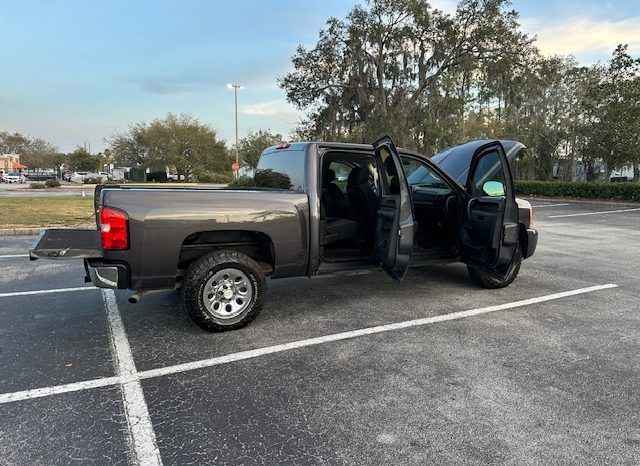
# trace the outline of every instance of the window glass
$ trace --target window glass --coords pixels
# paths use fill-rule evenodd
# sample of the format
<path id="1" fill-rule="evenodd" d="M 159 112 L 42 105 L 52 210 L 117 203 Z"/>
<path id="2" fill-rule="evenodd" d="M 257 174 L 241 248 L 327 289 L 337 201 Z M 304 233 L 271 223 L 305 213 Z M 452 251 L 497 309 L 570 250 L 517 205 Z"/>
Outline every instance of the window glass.
<path id="1" fill-rule="evenodd" d="M 386 147 L 382 146 L 379 151 L 379 154 L 382 160 L 382 173 L 390 194 L 399 194 L 400 190 L 397 170 L 392 156 Z"/>
<path id="2" fill-rule="evenodd" d="M 304 191 L 305 167 L 305 155 L 304 151 L 298 150 L 276 150 L 276 151 L 264 154 L 260 157 L 254 179 L 254 186 L 264 188 L 280 189 L 300 191 Z"/>
<path id="3" fill-rule="evenodd" d="M 476 165 L 471 183 L 471 194 L 474 196 L 500 196 L 504 195 L 505 189 L 505 180 L 503 167 L 497 150 L 493 150 L 481 156 Z M 494 183 L 487 184 L 489 181 Z"/>
<path id="4" fill-rule="evenodd" d="M 350 166 L 344 163 L 338 162 L 331 162 L 329 165 L 329 169 L 333 170 L 335 174 L 335 178 L 333 182 L 335 184 L 344 192 L 346 192 L 346 189 L 348 177 L 351 170 Z"/>

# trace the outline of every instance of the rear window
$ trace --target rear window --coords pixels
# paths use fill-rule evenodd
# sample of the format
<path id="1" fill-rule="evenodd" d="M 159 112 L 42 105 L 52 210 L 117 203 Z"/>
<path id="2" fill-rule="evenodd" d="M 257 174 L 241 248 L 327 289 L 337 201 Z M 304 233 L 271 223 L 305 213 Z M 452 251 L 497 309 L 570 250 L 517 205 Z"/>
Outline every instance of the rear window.
<path id="1" fill-rule="evenodd" d="M 254 186 L 262 188 L 281 189 L 299 191 L 304 191 L 305 165 L 305 153 L 301 150 L 278 150 L 261 155 L 254 178 Z"/>

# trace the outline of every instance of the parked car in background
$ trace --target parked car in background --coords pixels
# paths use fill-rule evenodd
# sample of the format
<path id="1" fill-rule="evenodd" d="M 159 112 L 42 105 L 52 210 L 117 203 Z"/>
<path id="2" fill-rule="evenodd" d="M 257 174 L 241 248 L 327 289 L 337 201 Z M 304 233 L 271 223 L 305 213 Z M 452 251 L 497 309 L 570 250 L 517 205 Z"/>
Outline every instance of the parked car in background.
<path id="1" fill-rule="evenodd" d="M 26 180 L 25 176 L 18 172 L 13 172 L 11 173 L 5 174 L 3 178 L 3 181 L 7 183 L 20 183 L 22 184 L 26 182 Z"/>
<path id="2" fill-rule="evenodd" d="M 102 181 L 109 180 L 113 180 L 112 175 L 106 172 L 99 172 L 98 174 L 102 179 Z"/>
<path id="3" fill-rule="evenodd" d="M 68 176 L 68 181 L 76 183 L 84 183 L 86 179 L 96 179 L 101 182 L 105 181 L 109 179 L 109 175 L 103 172 L 99 173 L 89 172 L 74 172 Z"/>

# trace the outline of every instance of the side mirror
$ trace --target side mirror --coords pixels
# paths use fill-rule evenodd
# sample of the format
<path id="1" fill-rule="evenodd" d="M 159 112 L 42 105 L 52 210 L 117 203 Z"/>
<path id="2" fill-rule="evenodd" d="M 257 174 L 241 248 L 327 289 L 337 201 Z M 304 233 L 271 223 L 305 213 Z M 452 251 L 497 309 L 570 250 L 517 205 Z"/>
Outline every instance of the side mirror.
<path id="1" fill-rule="evenodd" d="M 504 185 L 500 182 L 494 181 L 487 181 L 482 188 L 484 192 L 487 196 L 496 197 L 505 196 L 505 189 Z"/>

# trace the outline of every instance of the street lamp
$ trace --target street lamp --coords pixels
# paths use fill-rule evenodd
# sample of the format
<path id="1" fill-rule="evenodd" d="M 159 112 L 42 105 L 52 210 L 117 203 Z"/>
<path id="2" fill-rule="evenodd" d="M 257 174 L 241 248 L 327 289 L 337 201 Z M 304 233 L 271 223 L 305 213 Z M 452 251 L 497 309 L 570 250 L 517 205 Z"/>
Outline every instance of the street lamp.
<path id="1" fill-rule="evenodd" d="M 236 83 L 231 84 L 227 84 L 227 88 L 234 90 L 235 116 L 235 161 L 238 167 L 239 166 L 238 143 L 238 118 L 237 97 L 237 93 L 238 89 L 243 89 L 244 87 Z M 236 171 L 236 177 L 238 177 L 239 171 Z"/>

